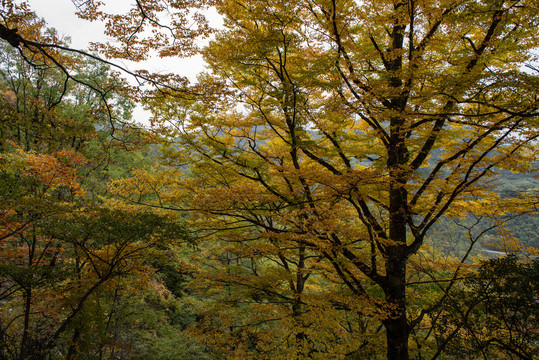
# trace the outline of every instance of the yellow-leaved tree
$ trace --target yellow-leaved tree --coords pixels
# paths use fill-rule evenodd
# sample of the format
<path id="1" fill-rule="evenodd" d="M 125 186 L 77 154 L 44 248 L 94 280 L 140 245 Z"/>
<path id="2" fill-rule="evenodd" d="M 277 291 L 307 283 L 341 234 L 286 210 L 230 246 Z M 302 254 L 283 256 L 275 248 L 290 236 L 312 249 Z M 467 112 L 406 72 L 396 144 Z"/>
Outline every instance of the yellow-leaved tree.
<path id="1" fill-rule="evenodd" d="M 437 358 L 452 335 L 440 334 L 436 340 L 428 330 L 441 304 L 449 298 L 466 258 L 429 273 L 428 281 L 418 281 L 428 259 L 420 256 L 429 232 L 442 217 L 493 216 L 529 210 L 538 199 L 531 197 L 505 198 L 496 193 L 492 181 L 499 170 L 527 172 L 536 157 L 539 73 L 534 66 L 539 17 L 537 1 L 426 0 L 353 1 L 349 0 L 220 1 L 216 5 L 224 20 L 224 27 L 203 51 L 209 71 L 199 77 L 200 88 L 207 90 L 197 99 L 180 99 L 157 93 L 148 104 L 159 132 L 171 143 L 164 151 L 169 175 L 136 183 L 139 192 L 161 189 L 160 204 L 189 211 L 192 230 L 198 232 L 202 254 L 198 268 L 204 276 L 196 284 L 208 299 L 202 306 L 206 313 L 197 330 L 233 358 L 377 358 L 385 347 L 388 359 L 409 359 L 412 355 Z M 438 284 L 439 295 L 429 293 L 428 285 Z"/>

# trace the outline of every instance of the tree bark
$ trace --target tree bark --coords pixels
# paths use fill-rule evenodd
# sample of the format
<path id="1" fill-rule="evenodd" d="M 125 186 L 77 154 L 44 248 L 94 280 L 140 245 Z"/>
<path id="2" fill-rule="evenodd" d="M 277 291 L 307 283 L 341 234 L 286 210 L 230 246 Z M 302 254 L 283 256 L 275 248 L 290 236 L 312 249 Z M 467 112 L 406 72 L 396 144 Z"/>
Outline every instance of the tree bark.
<path id="1" fill-rule="evenodd" d="M 390 185 L 390 207 L 389 238 L 391 242 L 386 253 L 386 271 L 385 280 L 382 287 L 384 291 L 388 305 L 389 316 L 382 322 L 386 330 L 387 346 L 387 356 L 388 360 L 409 360 L 408 347 L 408 339 L 410 331 L 406 316 L 406 269 L 407 259 L 406 236 L 406 228 L 405 213 L 404 209 L 407 199 L 403 184 L 395 181 L 394 185 Z"/>
<path id="2" fill-rule="evenodd" d="M 406 263 L 396 250 L 395 254 L 389 256 L 386 265 L 386 283 L 384 290 L 389 308 L 389 315 L 383 322 L 386 331 L 387 347 L 387 356 L 388 360 L 409 360 L 408 347 L 409 327 L 406 316 L 406 300 L 405 291 Z"/>
<path id="3" fill-rule="evenodd" d="M 385 256 L 386 275 L 382 285 L 389 308 L 389 316 L 382 322 L 386 330 L 387 346 L 387 360 L 409 360 L 408 341 L 410 331 L 406 316 L 406 266 L 408 258 L 407 243 L 407 224 L 406 220 L 408 199 L 406 187 L 406 172 L 403 166 L 408 162 L 408 152 L 402 132 L 403 119 L 399 116 L 391 118 L 391 137 L 388 150 L 389 186 L 389 241 Z M 403 110 L 406 98 L 397 98 L 392 101 L 395 110 Z M 396 81 L 395 86 L 400 85 L 400 81 Z"/>

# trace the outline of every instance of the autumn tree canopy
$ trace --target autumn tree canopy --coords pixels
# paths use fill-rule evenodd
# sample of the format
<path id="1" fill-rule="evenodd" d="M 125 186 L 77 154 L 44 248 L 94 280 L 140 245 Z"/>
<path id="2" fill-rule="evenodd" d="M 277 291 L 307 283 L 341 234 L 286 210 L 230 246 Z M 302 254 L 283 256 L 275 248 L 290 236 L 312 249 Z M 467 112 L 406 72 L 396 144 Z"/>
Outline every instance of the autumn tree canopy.
<path id="1" fill-rule="evenodd" d="M 151 160 L 141 158 L 147 144 L 142 129 L 127 125 L 134 105 L 122 89 L 125 84 L 106 64 L 64 52 L 58 52 L 53 60 L 42 53 L 13 48 L 12 44 L 1 42 L 0 50 L 0 359 L 76 359 L 81 353 L 112 357 L 131 352 L 128 343 L 143 347 L 151 341 L 140 340 L 141 319 L 152 318 L 155 325 L 162 314 L 161 306 L 167 302 L 166 292 L 156 273 L 160 259 L 168 252 L 168 245 L 185 236 L 176 215 L 168 216 L 158 211 L 133 207 L 114 200 L 106 184 L 112 180 L 130 176 L 139 168 L 151 169 Z M 27 20 L 44 39 L 57 39 L 59 46 L 69 46 L 43 21 L 29 15 Z M 154 350 L 148 347 L 140 351 L 142 358 Z M 146 303 L 149 292 L 154 305 Z M 54 61 L 62 61 L 63 69 L 56 66 Z M 135 307 L 142 308 L 133 316 Z"/>
<path id="2" fill-rule="evenodd" d="M 270 286 L 274 301 L 255 298 L 253 311 L 278 304 L 292 323 L 279 338 L 295 338 L 297 357 L 329 358 L 338 347 L 328 346 L 343 341 L 335 330 L 324 338 L 318 308 L 328 312 L 341 308 L 364 317 L 378 319 L 386 332 L 387 359 L 408 359 L 421 345 L 409 350 L 410 336 L 429 319 L 439 299 L 415 308 L 407 298 L 418 286 L 408 286 L 418 275 L 412 267 L 433 225 L 443 216 L 494 215 L 528 208 L 536 199 L 522 197 L 514 199 L 500 197 L 489 184 L 497 170 L 526 171 L 536 156 L 537 120 L 537 73 L 535 66 L 537 6 L 526 1 L 423 1 L 356 2 L 352 1 L 223 1 L 216 5 L 225 20 L 225 27 L 203 51 L 210 70 L 199 80 L 217 91 L 208 99 L 180 102 L 159 96 L 149 105 L 170 140 L 169 164 L 189 162 L 189 170 L 181 181 L 173 180 L 166 202 L 194 212 L 193 222 L 219 250 L 224 271 L 215 279 L 263 292 Z M 261 359 L 268 338 L 256 339 L 260 326 L 251 332 L 238 328 L 236 336 L 255 337 L 250 346 Z M 445 292 L 450 291 L 457 269 L 452 274 L 442 273 Z M 362 341 L 353 340 L 347 345 L 352 352 L 361 351 Z M 265 321 L 278 321 L 268 314 Z M 230 270 L 231 264 L 243 270 Z"/>
<path id="3" fill-rule="evenodd" d="M 132 203 L 185 213 L 188 228 L 197 236 L 199 251 L 184 257 L 198 274 L 191 287 L 201 295 L 198 323 L 189 331 L 224 357 L 263 359 L 379 358 L 383 351 L 388 359 L 439 358 L 462 330 L 481 343 L 481 330 L 465 325 L 473 311 L 456 312 L 461 325 L 438 326 L 450 301 L 467 270 L 470 250 L 459 260 L 441 259 L 428 245 L 429 234 L 440 219 L 495 218 L 510 213 L 533 211 L 538 199 L 530 193 L 511 198 L 497 193 L 493 183 L 499 171 L 528 172 L 537 156 L 538 84 L 537 60 L 539 7 L 535 0 L 459 1 L 432 0 L 352 1 L 345 0 L 241 1 L 136 1 L 130 14 L 114 16 L 99 12 L 99 3 L 89 0 L 80 5 L 80 15 L 90 20 L 108 20 L 108 33 L 120 43 L 95 45 L 95 49 L 110 57 L 141 60 L 152 50 L 163 56 L 182 56 L 201 51 L 209 67 L 192 87 L 178 77 L 136 73 L 158 87 L 144 96 L 144 105 L 153 112 L 153 137 L 162 143 L 162 172 L 138 172 L 136 177 L 121 179 L 112 186 L 113 193 Z M 48 46 L 15 29 L 15 20 L 4 16 L 0 36 L 16 48 L 56 59 Z M 199 49 L 195 40 L 211 34 L 201 11 L 213 5 L 224 19 L 224 28 L 215 32 L 210 44 Z M 470 233 L 469 248 L 485 233 Z M 510 347 L 497 347 L 500 358 L 511 353 Z M 143 31 L 147 26 L 156 30 L 151 36 Z"/>

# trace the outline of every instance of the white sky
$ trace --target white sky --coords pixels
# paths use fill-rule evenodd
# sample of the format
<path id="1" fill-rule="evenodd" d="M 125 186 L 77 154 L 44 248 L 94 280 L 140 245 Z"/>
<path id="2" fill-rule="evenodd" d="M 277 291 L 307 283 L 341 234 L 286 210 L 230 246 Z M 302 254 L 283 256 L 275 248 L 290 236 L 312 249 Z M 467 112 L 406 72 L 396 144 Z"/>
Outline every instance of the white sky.
<path id="1" fill-rule="evenodd" d="M 30 6 L 40 17 L 44 18 L 49 27 L 54 27 L 60 34 L 72 37 L 71 47 L 78 49 L 85 50 L 88 46 L 89 42 L 96 41 L 101 41 L 105 39 L 105 35 L 103 34 L 104 24 L 82 20 L 75 15 L 76 9 L 71 0 L 27 0 Z M 168 73 L 173 72 L 188 77 L 191 81 L 195 80 L 197 74 L 204 69 L 204 63 L 200 56 L 186 59 L 172 58 L 161 59 L 159 58 L 153 58 L 142 64 L 134 64 L 120 63 L 124 66 L 131 70 L 142 67 L 152 72 Z M 112 12 L 125 12 L 130 6 L 133 0 L 110 0 L 103 2 L 108 3 L 106 9 Z M 134 113 L 134 117 L 135 121 L 145 124 L 150 114 L 137 107 Z"/>

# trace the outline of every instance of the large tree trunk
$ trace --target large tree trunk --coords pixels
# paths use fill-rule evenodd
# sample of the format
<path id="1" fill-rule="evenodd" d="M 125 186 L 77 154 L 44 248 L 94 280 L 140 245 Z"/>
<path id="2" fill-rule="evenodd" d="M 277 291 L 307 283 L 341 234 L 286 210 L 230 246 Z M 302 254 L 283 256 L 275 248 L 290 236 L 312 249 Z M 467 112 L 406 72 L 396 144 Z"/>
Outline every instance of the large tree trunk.
<path id="1" fill-rule="evenodd" d="M 400 129 L 403 120 L 395 116 L 390 123 L 395 130 L 392 134 L 391 144 L 388 150 L 389 184 L 389 242 L 386 249 L 385 260 L 386 275 L 382 285 L 389 308 L 389 316 L 382 322 L 386 330 L 387 342 L 387 354 L 388 360 L 409 360 L 408 339 L 410 331 L 406 316 L 406 266 L 408 257 L 406 240 L 407 236 L 406 209 L 407 204 L 406 175 L 403 165 L 407 163 L 408 152 Z M 399 107 L 403 106 L 396 101 Z"/>
<path id="2" fill-rule="evenodd" d="M 386 282 L 384 290 L 389 307 L 389 316 L 383 322 L 386 331 L 387 345 L 387 356 L 388 360 L 409 360 L 408 349 L 409 328 L 406 316 L 406 303 L 405 290 L 406 268 L 406 262 L 397 254 L 388 257 L 386 268 Z"/>
<path id="3" fill-rule="evenodd" d="M 407 260 L 406 237 L 406 225 L 404 208 L 407 201 L 407 196 L 402 182 L 392 180 L 400 176 L 391 177 L 390 194 L 389 237 L 391 242 L 388 247 L 386 257 L 386 274 L 383 288 L 389 308 L 389 315 L 383 322 L 386 330 L 387 342 L 387 354 L 388 360 L 409 360 L 408 347 L 409 328 L 406 316 L 406 266 Z"/>

